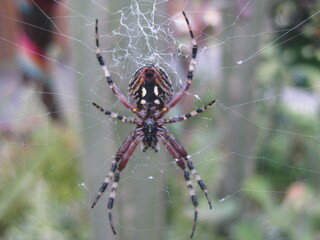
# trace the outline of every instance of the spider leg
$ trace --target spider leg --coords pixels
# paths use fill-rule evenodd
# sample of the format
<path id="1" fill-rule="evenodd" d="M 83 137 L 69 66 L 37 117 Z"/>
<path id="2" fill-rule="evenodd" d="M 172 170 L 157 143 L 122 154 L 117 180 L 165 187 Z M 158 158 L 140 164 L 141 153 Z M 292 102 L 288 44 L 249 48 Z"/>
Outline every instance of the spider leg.
<path id="1" fill-rule="evenodd" d="M 92 103 L 95 107 L 106 115 L 111 116 L 109 117 L 115 118 L 123 122 L 130 123 L 135 123 L 135 124 L 137 123 L 137 119 L 135 118 L 128 117 L 120 115 L 114 112 L 112 112 L 108 110 L 106 110 L 97 104 L 96 103 Z"/>
<path id="2" fill-rule="evenodd" d="M 161 134 L 159 137 L 162 141 L 166 148 L 176 161 L 179 167 L 183 170 L 184 174 L 185 181 L 188 189 L 189 189 L 189 194 L 193 204 L 194 208 L 194 218 L 192 230 L 190 236 L 190 238 L 192 238 L 194 234 L 197 225 L 198 211 L 198 203 L 195 191 L 194 190 L 192 183 L 189 176 L 189 172 L 186 166 L 185 162 L 182 157 L 175 148 L 166 137 Z M 170 133 L 166 131 L 164 135 L 170 135 Z"/>
<path id="3" fill-rule="evenodd" d="M 170 118 L 163 119 L 164 121 L 164 123 L 173 123 L 183 121 L 200 113 L 201 113 L 206 110 L 214 104 L 216 100 L 214 100 L 200 108 L 198 108 L 195 110 L 186 114 L 172 117 Z"/>
<path id="4" fill-rule="evenodd" d="M 141 139 L 137 138 L 131 142 L 126 152 L 122 157 L 122 159 L 119 164 L 118 168 L 115 173 L 114 175 L 114 179 L 109 197 L 108 204 L 108 213 L 110 225 L 113 232 L 116 235 L 115 227 L 114 226 L 112 216 L 112 212 L 115 199 L 116 195 L 116 193 L 120 177 L 120 173 L 121 171 L 126 165 L 129 159 L 130 158 Z"/>
<path id="5" fill-rule="evenodd" d="M 92 203 L 91 208 L 95 208 L 94 207 L 99 200 L 100 198 L 107 188 L 110 182 L 110 181 L 114 175 L 115 172 L 118 167 L 118 163 L 123 157 L 128 150 L 128 148 L 130 145 L 134 140 L 135 131 L 133 131 L 130 136 L 127 137 L 127 138 L 120 147 L 117 152 L 115 156 L 115 158 L 112 162 L 111 168 L 101 186 L 98 193 L 95 198 L 94 202 Z"/>
<path id="6" fill-rule="evenodd" d="M 208 195 L 208 191 L 203 181 L 200 176 L 196 170 L 193 166 L 193 163 L 190 157 L 185 150 L 181 144 L 170 134 L 168 138 L 168 140 L 176 150 L 182 157 L 183 158 L 185 163 L 195 179 L 198 183 L 199 186 L 204 193 L 205 195 L 210 209 L 212 209 L 212 206 L 211 201 Z"/>
<path id="7" fill-rule="evenodd" d="M 115 84 L 112 79 L 105 63 L 101 54 L 99 39 L 98 28 L 98 19 L 96 19 L 95 31 L 96 33 L 96 55 L 99 63 L 101 67 L 107 82 L 110 88 L 118 99 L 122 102 L 122 104 L 133 112 L 137 111 L 136 110 L 136 108 L 131 104 L 120 90 Z"/>
<path id="8" fill-rule="evenodd" d="M 193 75 L 195 64 L 196 66 L 196 59 L 198 47 L 190 24 L 185 12 L 183 10 L 182 12 L 188 27 L 191 38 L 192 48 L 191 55 L 191 59 L 189 64 L 187 76 L 186 81 L 184 85 L 180 91 L 176 93 L 174 97 L 172 98 L 170 102 L 165 105 L 162 111 L 163 111 L 163 113 L 167 112 L 168 110 L 177 104 L 185 93 L 189 88 L 192 82 Z"/>

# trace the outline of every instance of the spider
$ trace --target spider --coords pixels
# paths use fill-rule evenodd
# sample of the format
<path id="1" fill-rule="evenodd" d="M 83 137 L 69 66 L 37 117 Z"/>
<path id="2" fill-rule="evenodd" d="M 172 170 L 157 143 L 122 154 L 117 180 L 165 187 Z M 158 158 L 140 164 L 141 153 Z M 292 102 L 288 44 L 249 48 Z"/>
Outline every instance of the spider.
<path id="1" fill-rule="evenodd" d="M 185 180 L 194 209 L 193 225 L 190 238 L 192 238 L 196 229 L 198 214 L 198 202 L 189 174 L 193 176 L 204 193 L 211 210 L 212 206 L 207 189 L 203 181 L 194 167 L 191 159 L 184 148 L 168 130 L 164 125 L 183 121 L 202 112 L 214 104 L 215 100 L 189 113 L 168 118 L 162 118 L 169 110 L 177 104 L 189 88 L 192 82 L 196 56 L 198 47 L 191 27 L 188 19 L 184 11 L 182 13 L 188 27 L 192 42 L 192 51 L 186 81 L 181 89 L 174 95 L 172 91 L 172 84 L 166 73 L 159 67 L 153 64 L 148 64 L 139 68 L 135 73 L 129 83 L 128 100 L 114 83 L 104 62 L 100 49 L 98 29 L 98 19 L 96 19 L 95 31 L 96 35 L 96 55 L 105 77 L 108 85 L 114 94 L 124 106 L 137 116 L 137 118 L 123 116 L 105 109 L 95 103 L 92 104 L 104 114 L 117 119 L 123 122 L 135 124 L 136 126 L 120 147 L 117 152 L 111 165 L 111 168 L 101 186 L 91 207 L 94 207 L 113 179 L 107 207 L 110 225 L 113 233 L 116 234 L 115 228 L 113 222 L 112 213 L 121 172 L 126 165 L 138 144 L 142 141 L 142 151 L 145 152 L 150 146 L 156 153 L 159 149 L 159 142 L 162 142 L 177 164 L 183 171 Z"/>

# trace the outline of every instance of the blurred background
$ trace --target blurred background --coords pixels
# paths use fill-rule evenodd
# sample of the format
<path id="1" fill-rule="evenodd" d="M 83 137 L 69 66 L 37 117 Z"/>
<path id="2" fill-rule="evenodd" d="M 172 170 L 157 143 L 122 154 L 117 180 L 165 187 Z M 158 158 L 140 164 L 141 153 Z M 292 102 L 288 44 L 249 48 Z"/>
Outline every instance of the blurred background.
<path id="1" fill-rule="evenodd" d="M 112 235 L 107 216 L 107 191 L 93 211 L 90 206 L 111 165 L 115 153 L 132 127 L 108 118 L 93 107 L 91 103 L 95 102 L 107 109 L 128 116 L 132 116 L 112 94 L 107 85 L 95 55 L 94 19 L 99 18 L 101 46 L 109 70 L 119 88 L 126 94 L 129 81 L 136 69 L 148 63 L 154 63 L 162 67 L 171 78 L 176 92 L 184 83 L 189 62 L 191 40 L 181 10 L 186 11 L 199 46 L 196 69 L 192 86 L 184 98 L 168 115 L 172 116 L 188 112 L 216 98 L 215 107 L 182 123 L 173 124 L 167 127 L 185 147 L 207 187 L 213 203 L 213 210 L 209 209 L 200 188 L 194 183 L 199 202 L 199 217 L 194 239 L 285 240 L 320 239 L 320 143 L 320 93 L 320 0 L 247 0 L 137 1 L 14 0 L 2 0 L 0 11 L 0 239 L 156 239 L 186 239 L 190 235 L 193 218 L 193 209 L 182 173 L 169 153 L 162 146 L 159 153 L 148 151 L 142 154 L 138 146 L 121 176 L 114 211 L 114 221 L 118 236 Z"/>

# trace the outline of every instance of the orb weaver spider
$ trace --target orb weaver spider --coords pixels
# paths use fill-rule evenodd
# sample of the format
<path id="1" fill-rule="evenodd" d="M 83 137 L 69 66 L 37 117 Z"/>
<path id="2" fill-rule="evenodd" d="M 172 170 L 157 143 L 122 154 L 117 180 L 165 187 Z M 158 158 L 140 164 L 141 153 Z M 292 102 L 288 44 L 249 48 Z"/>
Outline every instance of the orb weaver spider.
<path id="1" fill-rule="evenodd" d="M 202 179 L 194 167 L 191 159 L 184 148 L 168 130 L 164 125 L 183 121 L 204 111 L 215 103 L 215 100 L 186 114 L 167 118 L 162 118 L 166 113 L 179 102 L 190 86 L 192 81 L 198 47 L 189 21 L 184 11 L 182 13 L 187 24 L 191 38 L 192 46 L 191 59 L 189 65 L 186 81 L 181 89 L 174 95 L 172 91 L 172 84 L 166 73 L 159 67 L 153 64 L 148 64 L 139 68 L 132 77 L 129 83 L 129 101 L 123 94 L 113 81 L 101 54 L 98 30 L 98 18 L 96 22 L 95 30 L 96 34 L 96 55 L 105 77 L 108 85 L 114 94 L 124 106 L 137 116 L 137 118 L 123 116 L 105 109 L 95 103 L 92 104 L 104 114 L 117 119 L 123 122 L 135 124 L 136 126 L 117 151 L 110 170 L 101 186 L 91 207 L 93 208 L 107 188 L 112 178 L 113 180 L 108 202 L 108 215 L 111 228 L 113 233 L 116 234 L 115 228 L 113 223 L 112 212 L 113 208 L 121 172 L 126 165 L 138 144 L 142 141 L 142 151 L 145 152 L 150 146 L 156 153 L 159 149 L 159 142 L 162 142 L 165 147 L 175 160 L 177 164 L 184 172 L 184 177 L 194 208 L 194 217 L 192 231 L 190 237 L 192 238 L 196 229 L 198 214 L 198 202 L 189 174 L 193 176 L 204 193 L 207 199 L 210 210 L 212 205 L 208 195 L 208 191 Z"/>

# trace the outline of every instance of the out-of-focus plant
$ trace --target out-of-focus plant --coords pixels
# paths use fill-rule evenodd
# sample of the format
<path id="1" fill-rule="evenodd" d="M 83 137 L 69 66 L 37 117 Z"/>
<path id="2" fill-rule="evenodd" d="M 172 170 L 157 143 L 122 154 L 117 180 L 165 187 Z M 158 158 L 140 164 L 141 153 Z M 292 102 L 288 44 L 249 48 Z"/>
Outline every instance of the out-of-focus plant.
<path id="1" fill-rule="evenodd" d="M 88 233 L 86 212 L 82 206 L 81 201 L 83 198 L 81 188 L 79 188 L 80 180 L 75 156 L 76 146 L 75 136 L 69 133 L 62 138 L 59 137 L 59 132 L 47 126 L 41 126 L 26 135 L 29 135 L 21 143 L 16 138 L 14 145 L 9 141 L 5 141 L 1 150 L 2 167 L 0 177 L 1 186 L 0 191 L 0 239 L 87 239 Z M 50 145 L 36 144 L 45 142 L 43 137 L 50 136 Z"/>
<path id="2" fill-rule="evenodd" d="M 245 217 L 244 224 L 242 221 L 236 224 L 233 229 L 233 233 L 237 236 L 235 239 L 251 239 L 250 237 L 244 238 L 244 230 L 247 229 L 257 235 L 256 239 L 300 239 L 311 240 L 318 239 L 320 235 L 319 229 L 320 221 L 320 208 L 318 203 L 319 193 L 316 192 L 316 189 L 303 182 L 294 182 L 284 191 L 277 191 L 273 188 L 271 186 L 267 178 L 259 176 L 254 176 L 246 181 L 245 188 L 247 189 L 246 194 L 250 200 L 250 206 L 251 210 L 249 215 Z"/>
<path id="3" fill-rule="evenodd" d="M 279 33 L 275 36 L 278 52 L 282 62 L 288 64 L 293 85 L 304 87 L 310 87 L 311 83 L 307 73 L 311 68 L 319 68 L 320 64 L 320 51 L 318 50 L 320 45 L 319 30 L 319 19 L 317 1 L 313 0 L 302 1 L 296 0 L 288 0 L 284 1 L 276 0 L 272 3 L 271 17 L 274 29 Z M 306 67 L 297 69 L 296 67 L 301 65 Z"/>

